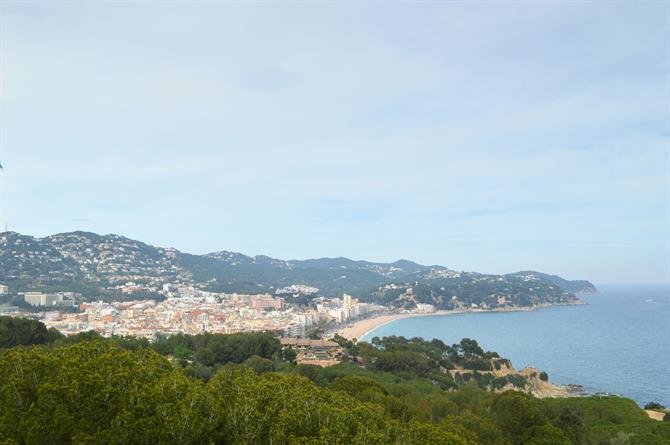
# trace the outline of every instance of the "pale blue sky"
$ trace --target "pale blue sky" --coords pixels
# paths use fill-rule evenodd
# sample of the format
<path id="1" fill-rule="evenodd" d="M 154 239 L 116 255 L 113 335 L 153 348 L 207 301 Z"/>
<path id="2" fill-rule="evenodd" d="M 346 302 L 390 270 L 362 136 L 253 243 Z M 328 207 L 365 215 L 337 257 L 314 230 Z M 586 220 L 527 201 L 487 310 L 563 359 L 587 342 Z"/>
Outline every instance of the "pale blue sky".
<path id="1" fill-rule="evenodd" d="M 601 282 L 668 281 L 669 22 L 667 2 L 345 3 L 163 3 L 2 3 L 2 162 L 6 166 L 9 229 L 40 236 L 74 229 L 122 234 L 154 244 L 196 253 L 225 249 L 288 258 L 339 256 L 384 261 L 404 258 L 466 270 L 496 273 L 533 269 Z"/>

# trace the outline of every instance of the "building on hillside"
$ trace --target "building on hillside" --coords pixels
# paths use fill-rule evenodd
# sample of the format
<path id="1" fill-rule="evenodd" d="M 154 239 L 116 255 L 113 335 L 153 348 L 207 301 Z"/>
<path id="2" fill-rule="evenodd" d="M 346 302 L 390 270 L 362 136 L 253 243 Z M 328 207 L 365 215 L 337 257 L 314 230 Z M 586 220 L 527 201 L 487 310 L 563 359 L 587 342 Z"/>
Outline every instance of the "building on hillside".
<path id="1" fill-rule="evenodd" d="M 348 313 L 346 310 L 339 308 L 333 308 L 328 311 L 329 316 L 333 319 L 338 323 L 341 323 L 348 318 Z"/>
<path id="2" fill-rule="evenodd" d="M 436 309 L 434 305 L 417 303 L 417 311 L 425 313 L 431 313 L 436 312 Z"/>
<path id="3" fill-rule="evenodd" d="M 310 364 L 325 367 L 334 365 L 341 362 L 344 355 L 343 348 L 338 344 L 332 341 L 326 340 L 305 339 L 297 338 L 289 338 L 283 337 L 280 341 L 282 348 L 288 348 L 293 349 L 296 353 L 296 362 L 299 364 Z"/>
<path id="4" fill-rule="evenodd" d="M 34 307 L 43 306 L 47 307 L 60 306 L 74 306 L 74 298 L 80 294 L 69 292 L 61 292 L 56 294 L 52 294 L 39 292 L 26 292 L 24 295 L 24 301 Z"/>
<path id="5" fill-rule="evenodd" d="M 7 285 L 1 284 L 0 285 L 0 294 L 7 294 L 9 290 L 9 287 Z"/>
<path id="6" fill-rule="evenodd" d="M 168 294 L 176 293 L 178 292 L 178 288 L 174 285 L 170 283 L 164 283 L 162 287 L 162 289 L 163 293 Z"/>
<path id="7" fill-rule="evenodd" d="M 284 329 L 284 334 L 286 337 L 301 338 L 305 337 L 305 325 L 302 323 L 292 323 Z"/>
<path id="8" fill-rule="evenodd" d="M 59 301 L 58 294 L 45 294 L 41 292 L 26 292 L 24 295 L 24 301 L 32 306 L 52 306 L 56 305 Z"/>
<path id="9" fill-rule="evenodd" d="M 255 309 L 261 310 L 268 309 L 281 310 L 283 307 L 283 298 L 275 298 L 269 295 L 264 295 L 262 296 L 254 297 L 251 301 L 251 307 Z"/>

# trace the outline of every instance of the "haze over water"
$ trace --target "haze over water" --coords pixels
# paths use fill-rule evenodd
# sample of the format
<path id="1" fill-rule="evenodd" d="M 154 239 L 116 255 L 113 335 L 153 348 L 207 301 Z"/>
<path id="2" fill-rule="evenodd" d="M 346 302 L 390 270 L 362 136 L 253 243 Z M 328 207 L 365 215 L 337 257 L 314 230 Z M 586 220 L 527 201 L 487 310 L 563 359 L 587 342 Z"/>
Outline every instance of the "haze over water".
<path id="1" fill-rule="evenodd" d="M 401 335 L 407 337 L 439 338 L 449 344 L 454 343 L 465 337 L 475 338 L 485 349 L 499 352 L 504 357 L 509 358 L 518 370 L 529 365 L 547 371 L 552 382 L 564 384 L 582 384 L 588 392 L 609 392 L 632 398 L 641 405 L 654 400 L 670 406 L 670 284 L 658 285 L 600 285 L 598 295 L 580 297 L 588 304 L 579 306 L 557 306 L 530 312 L 494 313 L 479 313 L 445 316 L 406 318 L 384 325 L 363 337 L 368 340 L 375 336 Z"/>

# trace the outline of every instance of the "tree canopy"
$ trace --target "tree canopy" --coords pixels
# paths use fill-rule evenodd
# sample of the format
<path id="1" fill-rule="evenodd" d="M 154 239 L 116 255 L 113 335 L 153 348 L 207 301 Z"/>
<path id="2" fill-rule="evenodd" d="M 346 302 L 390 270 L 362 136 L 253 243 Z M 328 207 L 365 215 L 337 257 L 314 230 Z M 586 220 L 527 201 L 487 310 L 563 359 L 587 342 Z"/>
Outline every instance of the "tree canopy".
<path id="1" fill-rule="evenodd" d="M 438 340 L 428 341 L 418 338 L 388 337 L 345 347 L 354 347 L 368 364 L 344 363 L 326 368 L 296 364 L 285 357 L 276 338 L 269 334 L 246 334 L 161 337 L 154 343 L 128 337 L 103 338 L 91 332 L 69 337 L 55 336 L 33 322 L 1 320 L 3 345 L 0 349 L 0 444 L 236 444 L 398 444 L 509 445 L 590 445 L 612 443 L 636 445 L 658 445 L 670 443 L 670 423 L 651 420 L 632 400 L 616 397 L 586 397 L 559 399 L 539 399 L 518 391 L 495 392 L 483 390 L 477 382 L 447 382 L 440 362 L 469 358 L 497 360 L 497 354 L 484 351 L 473 339 L 449 346 Z M 17 331 L 8 333 L 6 327 L 17 327 Z"/>

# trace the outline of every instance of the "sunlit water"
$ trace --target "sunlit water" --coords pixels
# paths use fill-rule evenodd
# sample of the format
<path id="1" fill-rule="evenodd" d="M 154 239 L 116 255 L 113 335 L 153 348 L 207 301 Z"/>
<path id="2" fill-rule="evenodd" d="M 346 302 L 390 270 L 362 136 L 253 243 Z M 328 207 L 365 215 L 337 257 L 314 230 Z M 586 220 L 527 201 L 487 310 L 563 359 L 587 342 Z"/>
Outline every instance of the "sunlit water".
<path id="1" fill-rule="evenodd" d="M 631 398 L 641 404 L 656 400 L 670 407 L 670 285 L 599 285 L 599 295 L 580 297 L 588 305 L 552 307 L 530 312 L 492 313 L 475 313 L 445 316 L 406 318 L 382 326 L 367 335 L 364 339 L 368 340 L 374 336 L 399 335 L 410 337 L 439 338 L 450 344 L 466 337 L 475 338 L 485 349 L 499 352 L 502 356 L 510 358 L 517 369 L 530 365 L 546 371 L 553 382 L 565 384 L 581 384 L 590 392 L 609 392 Z"/>

